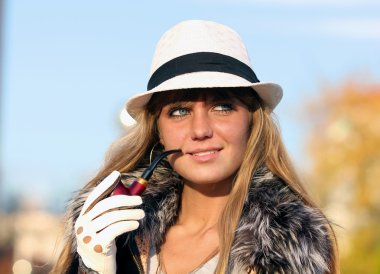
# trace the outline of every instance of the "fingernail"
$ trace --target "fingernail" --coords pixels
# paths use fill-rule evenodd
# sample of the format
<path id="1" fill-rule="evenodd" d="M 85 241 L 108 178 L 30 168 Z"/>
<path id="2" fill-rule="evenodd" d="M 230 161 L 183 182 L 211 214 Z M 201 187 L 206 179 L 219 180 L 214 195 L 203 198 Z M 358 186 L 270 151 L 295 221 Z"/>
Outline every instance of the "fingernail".
<path id="1" fill-rule="evenodd" d="M 101 245 L 95 245 L 94 247 L 94 251 L 98 253 L 102 253 L 103 249 Z"/>
<path id="2" fill-rule="evenodd" d="M 76 234 L 79 235 L 83 232 L 83 227 L 81 226 L 77 229 Z"/>
<path id="3" fill-rule="evenodd" d="M 86 236 L 83 238 L 83 242 L 87 244 L 88 243 L 91 241 L 91 236 Z"/>

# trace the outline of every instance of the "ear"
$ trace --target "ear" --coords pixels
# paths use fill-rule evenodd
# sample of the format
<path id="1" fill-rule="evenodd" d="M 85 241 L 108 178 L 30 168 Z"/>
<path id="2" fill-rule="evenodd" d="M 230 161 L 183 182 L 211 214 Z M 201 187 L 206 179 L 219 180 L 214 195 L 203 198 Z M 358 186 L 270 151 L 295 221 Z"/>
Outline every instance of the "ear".
<path id="1" fill-rule="evenodd" d="M 161 135 L 159 141 L 162 146 L 165 147 L 165 142 L 164 141 L 161 137 Z"/>

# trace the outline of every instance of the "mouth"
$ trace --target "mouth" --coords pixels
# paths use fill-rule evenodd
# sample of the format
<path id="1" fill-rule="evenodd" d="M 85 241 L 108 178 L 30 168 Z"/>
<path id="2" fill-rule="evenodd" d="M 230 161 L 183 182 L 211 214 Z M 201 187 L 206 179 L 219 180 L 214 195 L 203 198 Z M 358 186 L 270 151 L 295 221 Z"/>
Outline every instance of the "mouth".
<path id="1" fill-rule="evenodd" d="M 218 150 L 211 150 L 207 151 L 203 151 L 201 152 L 189 153 L 189 154 L 193 156 L 204 156 L 214 154 L 218 152 Z"/>
<path id="2" fill-rule="evenodd" d="M 216 148 L 215 147 L 211 148 L 195 149 L 186 153 L 191 156 L 194 160 L 202 162 L 207 162 L 212 160 L 218 157 L 219 153 L 222 149 L 223 148 Z"/>

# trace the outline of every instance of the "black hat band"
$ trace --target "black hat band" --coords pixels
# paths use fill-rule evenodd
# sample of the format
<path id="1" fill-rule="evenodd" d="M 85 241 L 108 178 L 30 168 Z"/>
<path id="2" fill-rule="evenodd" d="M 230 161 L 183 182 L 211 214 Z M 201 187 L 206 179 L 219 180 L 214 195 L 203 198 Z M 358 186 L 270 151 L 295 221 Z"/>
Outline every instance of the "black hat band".
<path id="1" fill-rule="evenodd" d="M 253 83 L 257 83 L 259 81 L 254 72 L 248 65 L 230 56 L 212 52 L 198 52 L 179 56 L 165 63 L 154 72 L 149 80 L 147 90 L 150 90 L 156 87 L 165 81 L 177 76 L 189 73 L 196 72 L 207 71 L 220 72 L 232 74 L 239 76 Z"/>

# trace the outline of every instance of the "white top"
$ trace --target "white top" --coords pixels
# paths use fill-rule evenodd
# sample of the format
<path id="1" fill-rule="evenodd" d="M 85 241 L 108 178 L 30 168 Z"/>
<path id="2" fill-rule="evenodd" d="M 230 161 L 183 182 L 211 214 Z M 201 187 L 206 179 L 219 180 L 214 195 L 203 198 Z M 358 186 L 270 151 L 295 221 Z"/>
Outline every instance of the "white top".
<path id="1" fill-rule="evenodd" d="M 204 264 L 198 268 L 188 273 L 191 274 L 207 274 L 214 273 L 217 265 L 219 256 L 217 254 Z M 148 260 L 148 264 L 147 268 L 148 270 L 148 274 L 166 274 L 160 269 L 158 272 L 157 270 L 159 266 L 158 261 L 158 257 L 155 251 L 151 249 L 150 252 Z"/>

